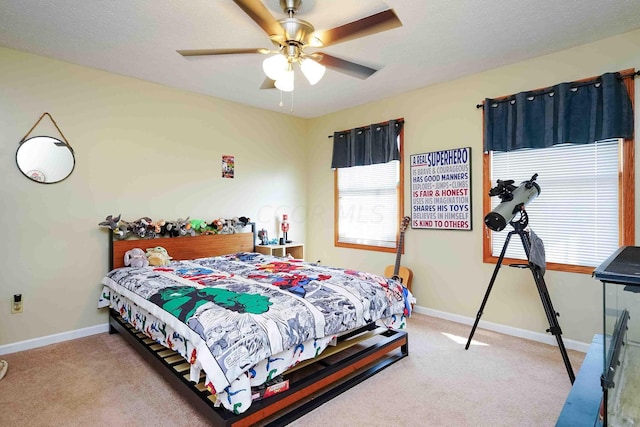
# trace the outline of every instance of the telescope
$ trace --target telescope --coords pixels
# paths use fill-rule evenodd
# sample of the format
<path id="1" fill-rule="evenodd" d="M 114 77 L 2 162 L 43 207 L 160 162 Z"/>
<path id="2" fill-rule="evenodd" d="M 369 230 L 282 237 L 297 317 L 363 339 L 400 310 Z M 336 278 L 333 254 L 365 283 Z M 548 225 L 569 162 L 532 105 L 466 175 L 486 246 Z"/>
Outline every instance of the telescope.
<path id="1" fill-rule="evenodd" d="M 530 180 L 522 182 L 519 186 L 515 186 L 513 180 L 497 180 L 497 185 L 488 192 L 490 197 L 497 196 L 501 199 L 501 203 L 494 209 L 485 216 L 484 221 L 487 227 L 494 231 L 502 231 L 514 218 L 519 213 L 523 214 L 525 206 L 539 195 L 541 190 L 539 186 L 535 181 L 538 175 L 536 172 Z"/>
<path id="2" fill-rule="evenodd" d="M 531 271 L 550 326 L 546 331 L 555 336 L 571 383 L 575 382 L 575 376 L 561 336 L 562 332 L 557 319 L 559 315 L 553 307 L 549 293 L 543 276 L 546 263 L 544 256 L 544 248 L 541 240 L 531 231 L 526 229 L 528 222 L 528 215 L 524 207 L 540 194 L 540 187 L 535 181 L 538 175 L 536 172 L 528 181 L 523 181 L 519 186 L 515 186 L 513 180 L 502 181 L 498 180 L 496 186 L 489 191 L 489 197 L 497 196 L 501 199 L 501 203 L 484 217 L 484 221 L 487 227 L 494 231 L 502 231 L 508 223 L 514 228 L 506 234 L 502 250 L 499 256 L 486 292 L 478 312 L 465 347 L 468 350 L 486 304 L 507 251 L 512 236 L 517 234 L 520 238 L 527 261 L 527 264 L 512 264 L 512 266 L 527 268 Z"/>

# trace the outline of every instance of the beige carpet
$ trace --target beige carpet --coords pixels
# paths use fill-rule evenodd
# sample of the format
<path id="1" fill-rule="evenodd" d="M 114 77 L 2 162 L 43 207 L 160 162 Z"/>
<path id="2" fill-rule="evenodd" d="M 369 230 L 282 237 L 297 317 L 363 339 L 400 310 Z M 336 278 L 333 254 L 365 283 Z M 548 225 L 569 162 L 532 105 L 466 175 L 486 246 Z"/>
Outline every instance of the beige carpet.
<path id="1" fill-rule="evenodd" d="M 409 321 L 409 356 L 291 424 L 295 426 L 492 426 L 554 426 L 570 388 L 570 382 L 557 347 L 511 337 L 480 329 L 476 331 L 473 345 L 466 352 L 463 347 L 471 327 L 417 314 Z M 92 426 L 115 425 L 144 426 L 205 426 L 208 422 L 179 396 L 117 335 L 102 334 L 5 356 L 10 369 L 0 384 L 0 426 Z M 584 353 L 568 351 L 576 374 L 584 357 Z"/>

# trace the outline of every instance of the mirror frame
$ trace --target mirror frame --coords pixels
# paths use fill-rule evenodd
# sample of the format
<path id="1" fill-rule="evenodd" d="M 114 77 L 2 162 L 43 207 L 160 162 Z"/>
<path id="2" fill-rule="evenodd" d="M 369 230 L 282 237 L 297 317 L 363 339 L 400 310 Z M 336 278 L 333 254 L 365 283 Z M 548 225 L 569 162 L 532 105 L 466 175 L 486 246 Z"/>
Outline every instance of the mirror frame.
<path id="1" fill-rule="evenodd" d="M 16 151 L 16 159 L 15 157 L 16 164 L 21 173 L 31 181 L 41 184 L 53 184 L 61 182 L 68 178 L 72 173 L 74 171 L 76 162 L 74 150 L 72 148 L 69 144 L 57 138 L 49 136 L 34 136 L 20 141 L 18 148 Z M 47 182 L 45 177 L 41 180 L 37 178 L 37 172 L 43 173 L 36 169 L 24 170 L 19 161 L 19 156 L 20 150 L 29 142 L 41 144 L 50 142 L 61 148 L 64 146 L 70 153 L 72 162 L 71 167 L 64 177 L 55 181 Z M 45 139 L 48 141 L 38 141 L 38 139 Z"/>

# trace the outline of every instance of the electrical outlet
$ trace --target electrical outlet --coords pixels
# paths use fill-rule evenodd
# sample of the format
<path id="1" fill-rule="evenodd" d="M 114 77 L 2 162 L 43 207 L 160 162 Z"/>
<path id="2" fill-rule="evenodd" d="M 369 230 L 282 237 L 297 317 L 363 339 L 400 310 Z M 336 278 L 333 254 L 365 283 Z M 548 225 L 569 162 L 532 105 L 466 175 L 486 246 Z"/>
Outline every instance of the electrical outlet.
<path id="1" fill-rule="evenodd" d="M 11 313 L 13 314 L 22 313 L 23 311 L 23 306 L 22 295 L 20 294 L 14 294 L 13 297 L 11 308 Z"/>

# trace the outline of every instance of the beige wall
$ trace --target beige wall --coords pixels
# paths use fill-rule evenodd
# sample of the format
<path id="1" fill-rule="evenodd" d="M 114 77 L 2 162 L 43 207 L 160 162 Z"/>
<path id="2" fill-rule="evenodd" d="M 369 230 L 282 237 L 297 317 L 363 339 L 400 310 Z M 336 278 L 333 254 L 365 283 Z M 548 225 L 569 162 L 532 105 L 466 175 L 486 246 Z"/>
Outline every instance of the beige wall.
<path id="1" fill-rule="evenodd" d="M 304 210 L 306 183 L 304 136 L 307 124 L 305 120 L 165 87 L 19 52 L 0 48 L 0 172 L 2 179 L 0 190 L 0 223 L 4 224 L 0 244 L 0 345 L 103 324 L 107 321 L 105 312 L 96 310 L 100 279 L 107 270 L 107 231 L 97 226 L 108 214 L 120 214 L 131 220 L 144 216 L 169 219 L 189 216 L 209 220 L 219 217 L 248 216 L 275 234 L 276 216 L 284 212 L 295 213 L 289 235 L 296 240 L 304 240 L 305 226 Z M 54 185 L 40 185 L 27 180 L 15 166 L 15 152 L 21 139 L 45 111 L 50 113 L 75 151 L 77 166 L 69 179 Z M 223 154 L 236 155 L 236 179 L 221 179 L 221 158 Z M 24 313 L 10 315 L 10 301 L 13 293 L 23 293 Z M 34 134 L 58 135 L 46 117 Z"/>
<path id="2" fill-rule="evenodd" d="M 326 137 L 335 131 L 400 117 L 405 117 L 405 162 L 413 154 L 458 147 L 472 146 L 472 187 L 473 231 L 408 230 L 405 236 L 406 250 L 401 262 L 414 271 L 413 289 L 419 306 L 469 318 L 475 318 L 495 265 L 482 264 L 482 112 L 474 107 L 486 97 L 495 97 L 628 68 L 640 67 L 640 30 L 631 33 L 509 66 L 502 67 L 446 83 L 417 90 L 398 96 L 328 115 L 311 121 L 308 138 L 309 188 L 308 206 L 311 213 L 308 223 L 306 253 L 309 259 L 320 259 L 323 263 L 381 273 L 385 265 L 393 264 L 396 255 L 333 247 L 333 180 L 330 168 L 331 140 Z M 562 315 L 559 319 L 563 332 L 563 337 L 589 343 L 594 333 L 602 331 L 601 284 L 587 275 L 549 271 L 545 277 L 554 307 Z M 532 278 L 528 272 L 516 269 L 502 268 L 483 314 L 484 320 L 544 334 L 549 325 Z M 405 214 L 411 213 L 408 186 L 405 190 Z M 640 84 L 636 84 L 636 99 L 640 99 Z M 405 182 L 409 182 L 408 166 L 405 170 Z"/>
<path id="3" fill-rule="evenodd" d="M 188 215 L 201 219 L 246 215 L 275 234 L 277 216 L 286 210 L 291 216 L 291 237 L 305 242 L 306 259 L 379 273 L 396 259 L 393 254 L 333 248 L 333 177 L 330 168 L 331 140 L 326 137 L 335 131 L 398 117 L 405 117 L 405 159 L 411 154 L 457 147 L 472 146 L 473 231 L 407 230 L 404 263 L 414 271 L 414 291 L 421 307 L 474 318 L 494 267 L 482 262 L 482 158 L 481 111 L 474 106 L 484 99 L 640 65 L 640 31 L 635 32 L 509 66 L 314 119 L 304 120 L 5 49 L 0 48 L 0 113 L 2 182 L 0 219 L 5 226 L 1 241 L 0 345 L 106 323 L 106 315 L 95 308 L 100 288 L 98 282 L 107 269 L 107 231 L 96 226 L 106 215 L 121 213 L 130 220 L 143 216 L 175 218 Z M 37 185 L 24 178 L 15 167 L 15 151 L 20 140 L 45 110 L 52 114 L 76 152 L 77 165 L 72 177 L 57 185 Z M 601 329 L 601 285 L 588 275 L 550 272 L 545 277 L 566 338 L 586 342 Z M 530 274 L 508 268 L 502 269 L 482 319 L 541 333 L 549 327 Z M 227 181 L 220 177 L 220 155 L 236 155 L 236 179 Z M 13 293 L 23 293 L 25 306 L 23 314 L 9 315 L 10 299 Z M 410 199 L 405 199 L 405 212 L 409 212 Z"/>

